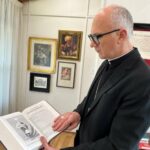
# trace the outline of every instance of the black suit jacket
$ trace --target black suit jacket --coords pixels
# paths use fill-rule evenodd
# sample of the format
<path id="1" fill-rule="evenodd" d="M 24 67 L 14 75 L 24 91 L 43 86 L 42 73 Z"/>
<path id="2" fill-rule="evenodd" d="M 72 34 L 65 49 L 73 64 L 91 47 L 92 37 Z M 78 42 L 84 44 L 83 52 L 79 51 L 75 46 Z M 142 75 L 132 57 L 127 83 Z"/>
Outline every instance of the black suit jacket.
<path id="1" fill-rule="evenodd" d="M 134 53 L 131 55 L 117 67 L 113 73 L 106 82 L 99 92 L 89 111 L 85 111 L 87 100 L 94 85 L 101 73 L 106 62 L 104 61 L 98 71 L 86 97 L 83 101 L 77 108 L 75 111 L 79 112 L 81 116 L 81 121 L 80 126 L 75 139 L 75 147 L 71 148 L 65 148 L 65 150 L 138 150 L 137 146 L 139 141 L 149 126 L 150 124 L 150 70 L 141 57 L 137 49 L 134 49 Z"/>

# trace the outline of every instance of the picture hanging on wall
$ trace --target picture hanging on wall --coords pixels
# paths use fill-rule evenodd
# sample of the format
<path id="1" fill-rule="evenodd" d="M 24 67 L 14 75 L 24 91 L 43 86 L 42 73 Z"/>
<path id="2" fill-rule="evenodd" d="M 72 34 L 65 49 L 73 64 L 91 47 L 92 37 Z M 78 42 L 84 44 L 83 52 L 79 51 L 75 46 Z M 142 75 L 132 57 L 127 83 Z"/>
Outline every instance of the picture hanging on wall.
<path id="1" fill-rule="evenodd" d="M 58 64 L 57 77 L 57 81 L 56 86 L 59 87 L 70 88 L 74 88 L 75 77 L 76 63 L 67 62 L 63 62 L 59 61 Z"/>
<path id="2" fill-rule="evenodd" d="M 150 49 L 149 51 L 150 43 L 150 24 L 136 23 L 134 23 L 134 28 L 133 41 L 134 47 L 137 47 L 141 55 L 144 59 L 150 59 L 150 51 L 149 53 Z"/>
<path id="3" fill-rule="evenodd" d="M 56 63 L 56 55 L 57 45 L 57 41 L 56 39 L 44 38 L 33 37 L 29 37 L 28 48 L 28 70 L 35 72 L 44 73 L 55 73 Z"/>
<path id="4" fill-rule="evenodd" d="M 83 35 L 82 31 L 73 31 L 59 30 L 58 51 L 58 58 L 63 59 L 78 60 L 80 59 L 81 48 L 82 40 L 82 33 Z"/>
<path id="5" fill-rule="evenodd" d="M 32 91 L 45 92 L 49 92 L 50 90 L 50 82 L 51 76 L 48 74 L 44 74 L 34 73 L 30 73 L 30 85 L 29 89 Z"/>

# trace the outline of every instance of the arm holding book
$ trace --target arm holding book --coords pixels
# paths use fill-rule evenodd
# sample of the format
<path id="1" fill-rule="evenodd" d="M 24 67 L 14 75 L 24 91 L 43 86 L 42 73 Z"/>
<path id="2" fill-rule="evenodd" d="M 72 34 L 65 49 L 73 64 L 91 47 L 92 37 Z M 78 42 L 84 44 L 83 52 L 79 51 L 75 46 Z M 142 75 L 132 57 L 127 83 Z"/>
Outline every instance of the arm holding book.
<path id="1" fill-rule="evenodd" d="M 80 121 L 80 116 L 78 112 L 68 112 L 64 114 L 57 117 L 54 121 L 54 123 L 52 127 L 54 131 L 60 131 L 60 132 L 65 130 L 68 129 L 66 130 L 71 130 L 77 127 Z M 41 138 L 40 139 L 42 144 L 44 148 L 44 150 L 59 150 L 57 149 L 56 149 L 50 146 L 47 141 L 45 137 L 41 136 Z"/>
<path id="2" fill-rule="evenodd" d="M 48 141 L 60 133 L 52 130 L 54 129 L 51 128 L 54 119 L 59 116 L 59 114 L 54 108 L 44 101 L 42 101 L 38 103 L 31 106 L 27 108 L 22 112 L 17 112 L 3 116 L 0 116 L 0 129 L 1 133 L 0 136 L 0 140 L 5 146 L 8 150 L 14 149 L 25 150 L 36 150 L 41 147 L 40 136 L 45 136 Z M 48 118 L 46 117 L 49 116 Z"/>

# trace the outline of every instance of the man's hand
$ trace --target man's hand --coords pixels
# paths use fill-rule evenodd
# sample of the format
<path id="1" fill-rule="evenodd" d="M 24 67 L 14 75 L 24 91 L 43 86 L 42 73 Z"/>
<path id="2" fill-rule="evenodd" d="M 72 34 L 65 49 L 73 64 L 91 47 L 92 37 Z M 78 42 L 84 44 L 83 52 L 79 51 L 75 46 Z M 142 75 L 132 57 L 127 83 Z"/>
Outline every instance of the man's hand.
<path id="1" fill-rule="evenodd" d="M 57 149 L 56 149 L 50 146 L 47 141 L 45 137 L 41 136 L 40 138 L 41 144 L 42 142 L 43 149 L 41 150 L 59 150 Z"/>
<path id="2" fill-rule="evenodd" d="M 54 123 L 52 127 L 54 131 L 62 131 L 66 129 L 69 130 L 71 130 L 78 126 L 78 125 L 80 121 L 80 114 L 77 112 L 68 112 L 64 114 L 57 117 L 54 121 Z"/>

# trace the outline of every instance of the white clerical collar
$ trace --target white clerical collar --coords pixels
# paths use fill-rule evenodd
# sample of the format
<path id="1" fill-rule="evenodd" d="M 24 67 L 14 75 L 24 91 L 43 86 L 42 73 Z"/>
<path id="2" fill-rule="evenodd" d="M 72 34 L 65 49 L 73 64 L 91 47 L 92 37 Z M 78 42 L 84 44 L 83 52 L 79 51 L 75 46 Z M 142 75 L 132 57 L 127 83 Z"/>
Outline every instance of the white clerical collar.
<path id="1" fill-rule="evenodd" d="M 109 65 L 111 62 L 112 61 L 118 59 L 126 55 L 132 51 L 133 50 L 129 51 L 129 52 L 122 55 L 114 58 L 112 59 L 108 59 Z"/>

